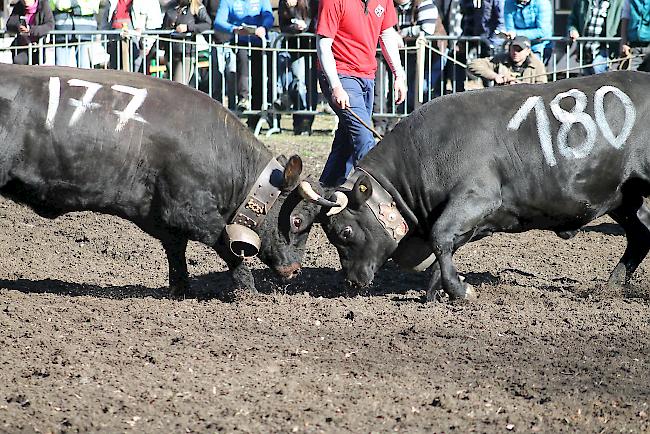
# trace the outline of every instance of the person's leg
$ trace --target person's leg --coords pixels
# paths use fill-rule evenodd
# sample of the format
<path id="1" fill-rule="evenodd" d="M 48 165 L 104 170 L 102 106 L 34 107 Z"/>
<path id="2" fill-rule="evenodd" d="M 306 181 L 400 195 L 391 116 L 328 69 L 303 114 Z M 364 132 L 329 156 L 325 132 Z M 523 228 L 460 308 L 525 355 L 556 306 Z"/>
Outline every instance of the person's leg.
<path id="1" fill-rule="evenodd" d="M 251 103 L 252 110 L 260 110 L 262 107 L 264 90 L 262 88 L 263 84 L 262 69 L 262 63 L 266 58 L 261 50 L 257 49 L 255 50 L 251 50 L 250 57 L 250 67 L 253 72 L 251 75 L 250 93 Z"/>
<path id="2" fill-rule="evenodd" d="M 350 129 L 352 133 L 352 141 L 355 149 L 354 160 L 350 162 L 350 166 L 346 172 L 346 177 L 358 163 L 376 144 L 374 137 L 371 131 L 357 120 L 354 119 L 355 123 Z M 374 92 L 375 82 L 371 79 L 361 79 L 361 91 L 360 100 L 358 104 L 352 102 L 351 96 L 351 109 L 369 126 L 372 117 L 374 102 Z"/>
<path id="3" fill-rule="evenodd" d="M 118 58 L 119 54 L 120 41 L 116 40 L 108 40 L 106 47 L 106 50 L 109 55 L 109 69 L 118 69 L 119 60 Z"/>
<path id="4" fill-rule="evenodd" d="M 643 60 L 639 66 L 638 67 L 638 71 L 650 72 L 650 43 L 648 46 L 643 49 L 644 55 L 645 53 Z"/>
<path id="5" fill-rule="evenodd" d="M 632 47 L 631 53 L 633 57 L 631 60 L 630 70 L 639 70 L 646 71 L 650 66 L 647 60 L 648 56 L 650 56 L 650 44 L 645 47 Z"/>
<path id="6" fill-rule="evenodd" d="M 293 77 L 293 82 L 295 87 L 296 95 L 295 101 L 293 102 L 297 109 L 303 110 L 307 108 L 307 92 L 306 77 L 307 73 L 306 66 L 306 59 L 305 56 L 298 58 L 291 63 L 291 73 Z"/>
<path id="7" fill-rule="evenodd" d="M 64 66 L 75 67 L 77 66 L 75 52 L 75 47 L 55 47 L 55 64 L 58 66 Z"/>
<path id="8" fill-rule="evenodd" d="M 307 102 L 306 69 L 306 57 L 303 56 L 294 60 L 291 64 L 291 74 L 293 77 L 290 88 L 290 95 L 294 108 L 298 110 L 304 110 L 308 109 Z M 293 130 L 294 134 L 299 135 L 304 133 L 309 134 L 311 133 L 311 122 L 309 122 L 309 115 L 302 115 L 298 114 L 293 116 Z"/>
<path id="9" fill-rule="evenodd" d="M 341 82 L 344 90 L 348 93 L 350 101 L 350 110 L 341 110 L 333 103 L 330 89 L 326 79 L 321 76 L 321 88 L 325 96 L 336 113 L 339 119 L 339 125 L 335 137 L 331 152 L 321 176 L 321 181 L 324 185 L 333 186 L 342 183 L 359 161 L 375 144 L 372 134 L 368 129 L 351 114 L 351 110 L 369 126 L 372 121 L 372 108 L 374 97 L 374 80 L 344 76 L 340 76 Z"/>
<path id="10" fill-rule="evenodd" d="M 289 110 L 291 103 L 289 95 L 289 89 L 294 77 L 290 66 L 291 60 L 290 56 L 288 52 L 280 52 L 277 57 L 277 68 L 278 78 L 275 84 L 276 88 L 276 98 L 273 102 L 274 107 L 279 110 Z"/>
<path id="11" fill-rule="evenodd" d="M 24 50 L 18 50 L 14 52 L 13 61 L 14 64 L 23 65 L 27 65 L 29 62 L 29 56 L 27 50 L 23 49 Z"/>
<path id="12" fill-rule="evenodd" d="M 77 64 L 79 68 L 91 69 L 90 57 L 89 53 L 91 44 L 89 43 L 81 43 L 77 48 L 78 53 Z"/>
<path id="13" fill-rule="evenodd" d="M 242 47 L 238 47 L 236 55 L 237 87 L 237 95 L 240 103 L 241 102 L 247 101 L 250 109 L 250 97 L 249 76 L 249 50 Z"/>
<path id="14" fill-rule="evenodd" d="M 184 84 L 188 83 L 193 71 L 192 65 L 193 65 L 192 59 L 190 56 L 186 56 L 179 53 L 173 60 L 173 81 Z"/>
<path id="15" fill-rule="evenodd" d="M 609 67 L 608 62 L 607 64 L 608 59 L 608 55 L 607 50 L 603 48 L 596 52 L 593 58 L 593 65 L 592 69 L 594 74 L 599 74 L 608 71 Z"/>
<path id="16" fill-rule="evenodd" d="M 212 98 L 218 101 L 222 102 L 223 77 L 224 61 L 223 48 L 219 47 L 211 47 L 211 64 L 210 69 L 212 85 Z"/>
<path id="17" fill-rule="evenodd" d="M 466 73 L 466 69 L 455 62 L 454 67 L 454 72 L 455 92 L 464 92 L 465 88 Z M 456 60 L 463 64 L 467 64 L 467 58 L 466 54 L 463 50 L 459 50 L 457 54 Z"/>
<path id="18" fill-rule="evenodd" d="M 332 99 L 331 92 L 328 81 L 324 76 L 320 75 L 319 78 L 321 88 L 323 95 L 339 118 L 338 126 L 335 134 L 330 153 L 326 162 L 322 173 L 320 177 L 320 182 L 326 186 L 335 186 L 340 185 L 345 178 L 346 161 L 353 155 L 353 148 L 349 138 L 349 133 L 347 129 L 347 123 L 342 120 L 341 110 L 337 108 Z"/>

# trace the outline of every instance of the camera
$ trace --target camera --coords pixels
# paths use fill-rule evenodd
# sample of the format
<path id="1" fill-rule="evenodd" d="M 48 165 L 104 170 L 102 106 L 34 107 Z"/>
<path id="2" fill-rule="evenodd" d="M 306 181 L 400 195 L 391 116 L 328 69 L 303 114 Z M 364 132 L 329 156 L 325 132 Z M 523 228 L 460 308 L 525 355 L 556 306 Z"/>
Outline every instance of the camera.
<path id="1" fill-rule="evenodd" d="M 24 16 L 20 16 L 19 19 L 19 24 L 24 27 L 27 27 L 26 17 Z"/>

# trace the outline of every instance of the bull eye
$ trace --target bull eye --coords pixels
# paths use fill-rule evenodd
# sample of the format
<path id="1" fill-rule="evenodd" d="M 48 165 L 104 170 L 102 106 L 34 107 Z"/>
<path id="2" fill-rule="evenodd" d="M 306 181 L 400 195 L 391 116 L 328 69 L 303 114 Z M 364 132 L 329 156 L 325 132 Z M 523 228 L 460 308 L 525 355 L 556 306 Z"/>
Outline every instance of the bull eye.
<path id="1" fill-rule="evenodd" d="M 352 237 L 353 232 L 352 228 L 350 226 L 346 226 L 341 233 L 341 235 L 342 239 L 347 240 Z"/>
<path id="2" fill-rule="evenodd" d="M 300 217 L 296 216 L 292 217 L 292 226 L 294 229 L 298 229 L 300 228 L 302 224 L 302 220 Z"/>

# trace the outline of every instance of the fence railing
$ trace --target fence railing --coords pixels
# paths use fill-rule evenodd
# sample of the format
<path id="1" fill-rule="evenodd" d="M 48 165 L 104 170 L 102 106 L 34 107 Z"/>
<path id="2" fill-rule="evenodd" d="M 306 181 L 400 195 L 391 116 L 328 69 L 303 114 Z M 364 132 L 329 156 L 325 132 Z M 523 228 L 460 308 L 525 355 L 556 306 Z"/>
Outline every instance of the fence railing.
<path id="1" fill-rule="evenodd" d="M 277 115 L 287 113 L 305 116 L 322 114 L 324 105 L 319 103 L 319 89 L 316 64 L 315 35 L 269 33 L 267 40 L 258 45 L 242 41 L 222 42 L 212 30 L 199 35 L 181 34 L 170 31 L 147 31 L 141 34 L 111 31 L 54 31 L 36 43 L 20 47 L 1 45 L 0 56 L 5 52 L 4 61 L 8 61 L 18 52 L 27 52 L 27 64 L 60 64 L 83 67 L 120 69 L 177 81 L 206 92 L 239 114 L 252 120 L 257 135 L 266 122 L 269 135 L 279 130 Z M 482 85 L 467 73 L 467 64 L 476 58 L 492 55 L 504 49 L 501 45 L 492 46 L 482 37 L 457 37 L 435 36 L 424 39 L 405 40 L 401 53 L 409 87 L 406 104 L 395 105 L 392 95 L 392 77 L 378 50 L 374 113 L 376 117 L 403 117 L 418 106 L 442 94 L 459 92 Z M 593 44 L 598 43 L 607 57 L 617 57 L 619 38 L 578 38 L 573 44 L 565 38 L 549 38 L 554 48 L 546 65 L 549 81 L 580 74 L 583 68 L 608 62 L 594 56 Z"/>

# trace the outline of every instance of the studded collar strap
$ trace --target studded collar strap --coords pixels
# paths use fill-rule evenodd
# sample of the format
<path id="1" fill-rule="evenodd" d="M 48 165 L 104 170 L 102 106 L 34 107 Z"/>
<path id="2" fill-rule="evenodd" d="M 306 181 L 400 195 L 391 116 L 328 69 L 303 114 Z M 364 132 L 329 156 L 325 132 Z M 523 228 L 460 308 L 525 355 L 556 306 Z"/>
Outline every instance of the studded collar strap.
<path id="1" fill-rule="evenodd" d="M 271 159 L 255 182 L 244 201 L 239 207 L 231 220 L 230 224 L 238 224 L 247 227 L 252 230 L 256 231 L 262 223 L 273 205 L 276 201 L 280 194 L 283 181 L 283 167 L 275 158 Z"/>
<path id="2" fill-rule="evenodd" d="M 359 176 L 363 174 L 368 176 L 372 185 L 372 194 L 366 203 L 369 208 L 391 238 L 398 243 L 405 237 L 409 230 L 407 222 L 399 211 L 393 198 L 376 180 L 372 175 L 360 168 L 356 168 L 347 178 L 345 183 L 340 188 L 351 191 Z"/>

